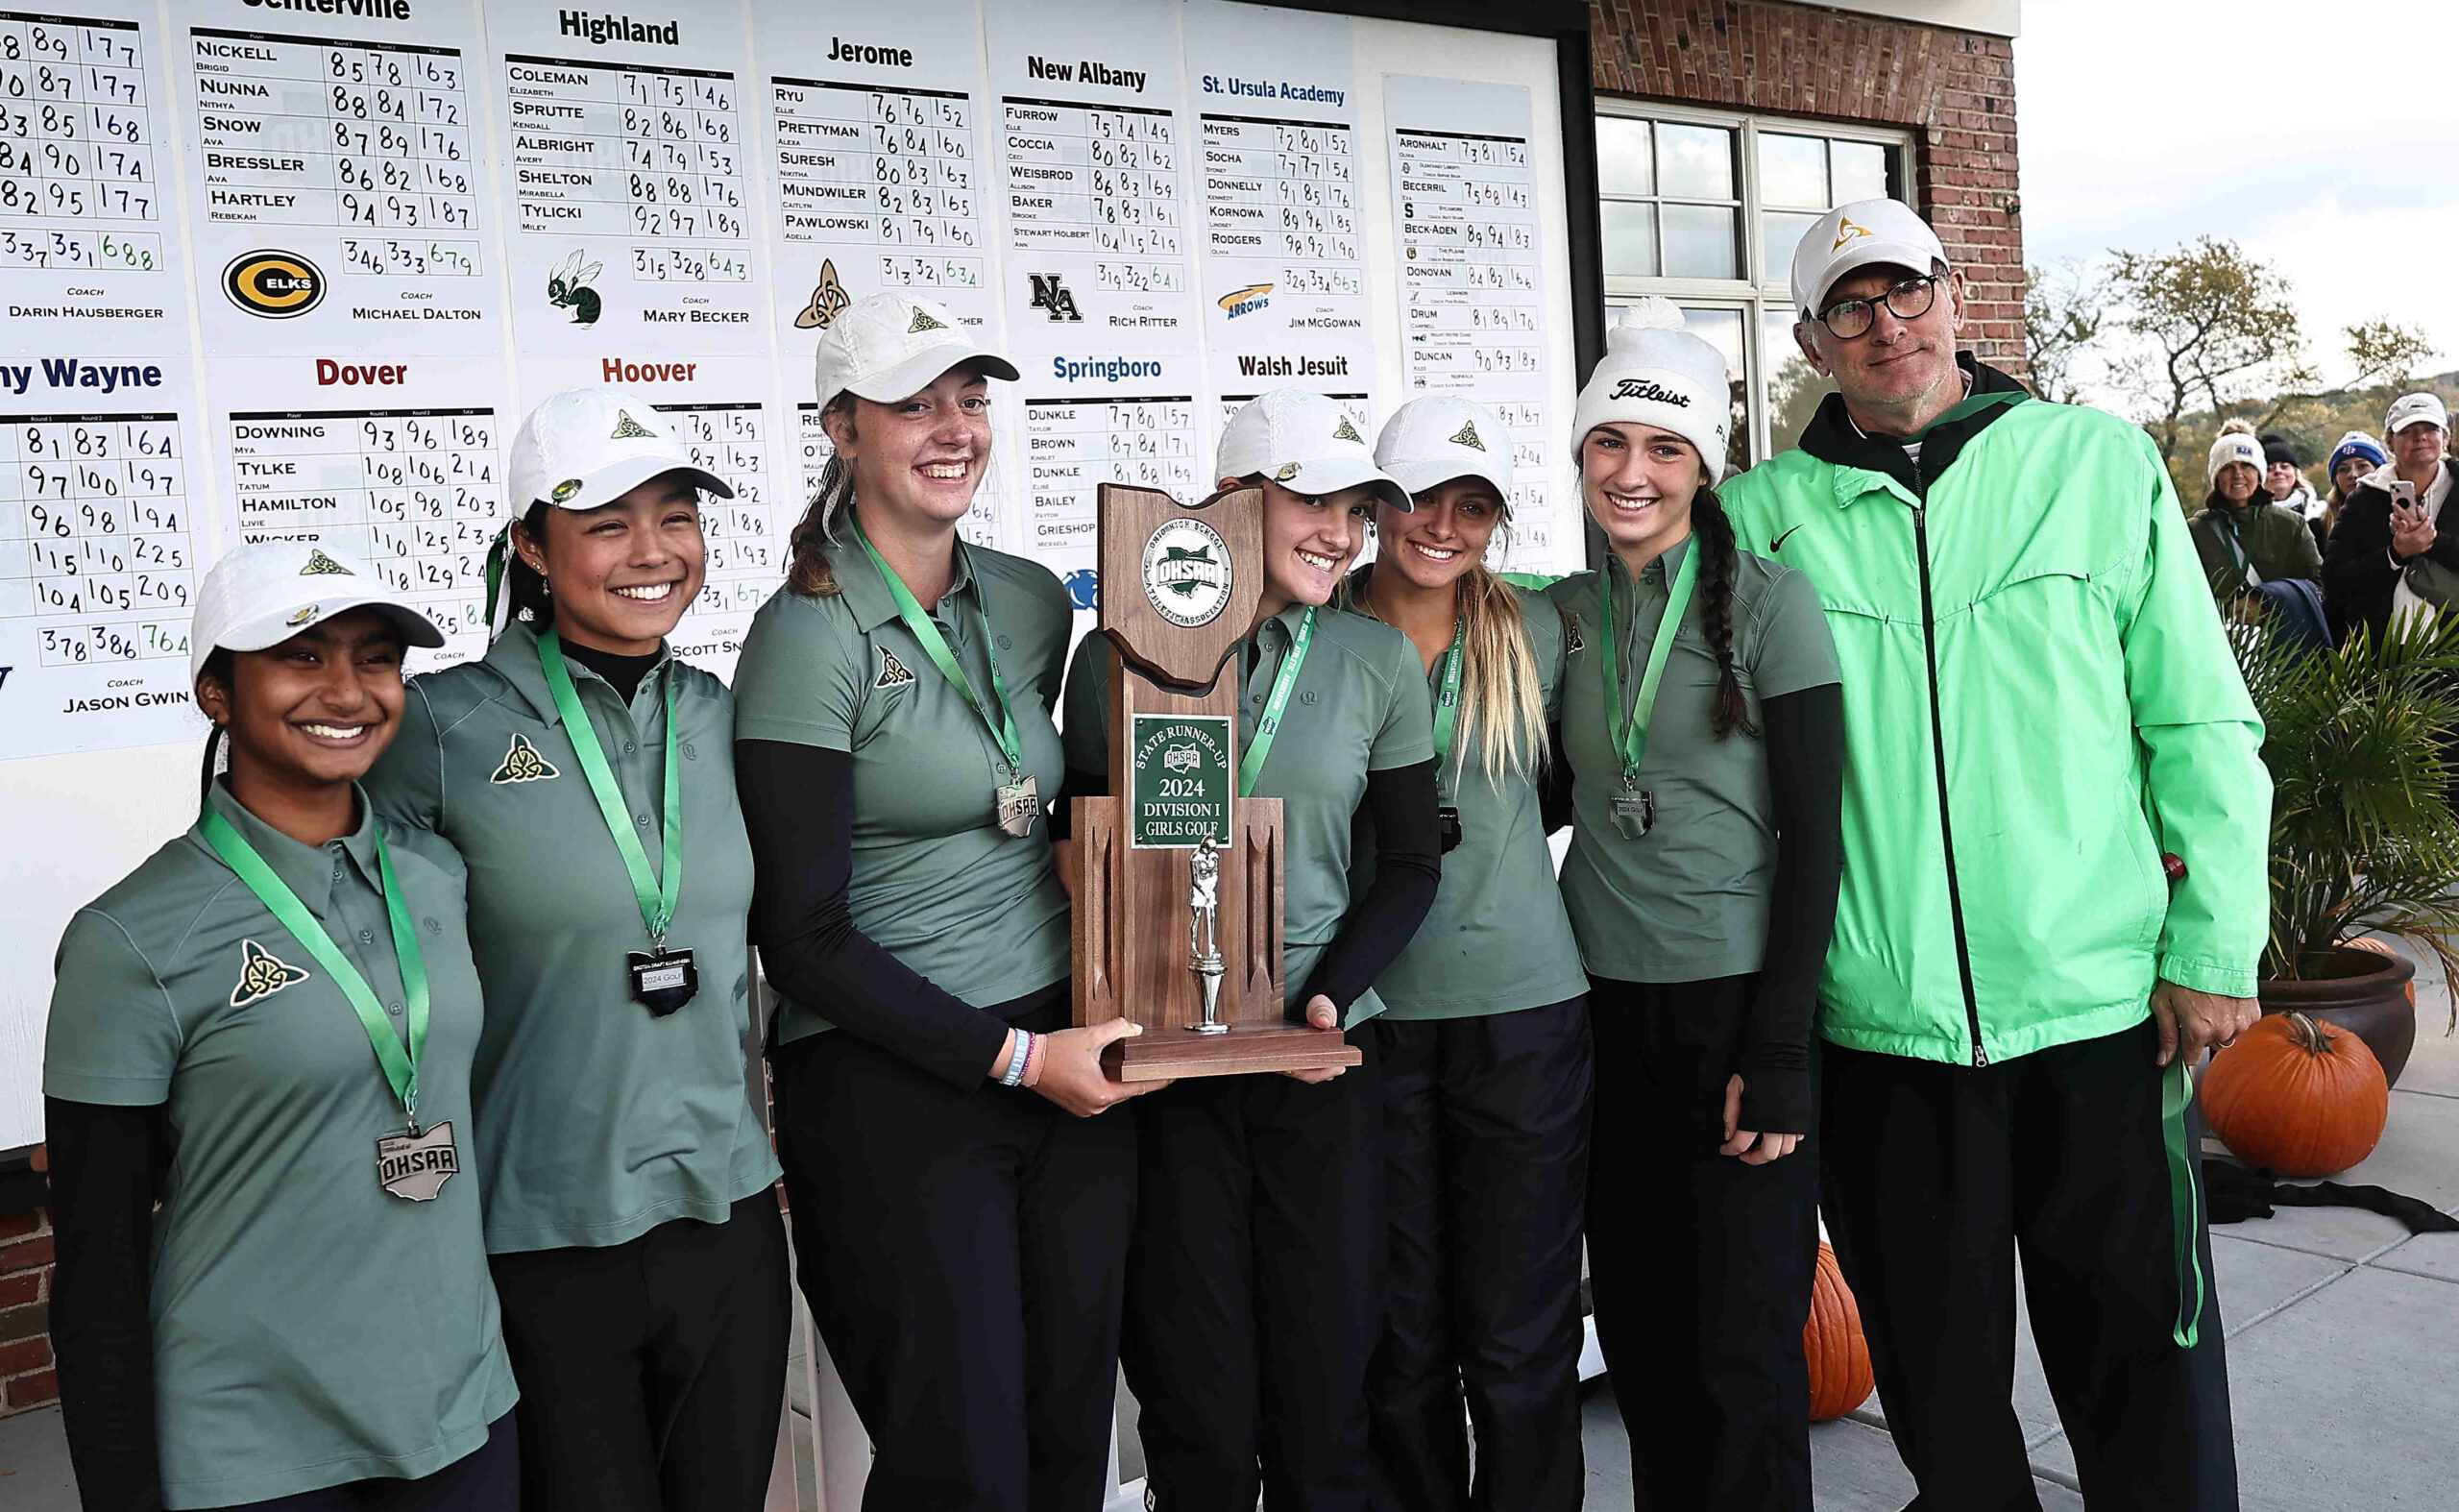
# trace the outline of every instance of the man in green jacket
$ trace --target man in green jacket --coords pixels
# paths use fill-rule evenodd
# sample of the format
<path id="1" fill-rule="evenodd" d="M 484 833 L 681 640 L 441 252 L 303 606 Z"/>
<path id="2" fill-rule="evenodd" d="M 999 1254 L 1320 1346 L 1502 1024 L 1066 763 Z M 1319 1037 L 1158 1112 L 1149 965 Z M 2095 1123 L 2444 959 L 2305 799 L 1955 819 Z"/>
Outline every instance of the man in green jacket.
<path id="1" fill-rule="evenodd" d="M 2238 1504 L 2221 1334 L 2187 1112 L 2189 1062 L 2255 1021 L 2255 966 L 2267 934 L 2264 851 L 2272 786 L 2257 754 L 2261 735 L 2160 457 L 2142 431 L 2102 412 L 2033 401 L 2013 380 L 1957 353 L 1965 294 L 1934 232 L 1906 207 L 1881 199 L 1834 209 L 1806 232 L 1791 268 L 1799 347 L 1837 384 L 1792 451 L 1725 485 L 1724 506 L 1747 548 L 1807 572 L 1819 590 L 1842 666 L 1848 727 L 1842 892 L 1820 995 L 1824 1215 L 1868 1330 L 1887 1422 L 1929 1509 L 2037 1509 L 2021 1427 L 2012 1409 L 2014 1265 L 2020 1248 L 2033 1333 L 2092 1508 L 2208 1512 Z"/>

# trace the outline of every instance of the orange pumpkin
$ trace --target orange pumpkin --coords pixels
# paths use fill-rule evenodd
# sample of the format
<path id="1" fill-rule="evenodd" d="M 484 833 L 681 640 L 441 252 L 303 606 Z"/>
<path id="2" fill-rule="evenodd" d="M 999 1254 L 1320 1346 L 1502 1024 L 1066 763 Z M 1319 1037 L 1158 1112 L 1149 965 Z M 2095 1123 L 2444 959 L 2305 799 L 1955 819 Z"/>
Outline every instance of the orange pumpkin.
<path id="1" fill-rule="evenodd" d="M 2351 948 L 2366 950 L 2398 959 L 2398 952 L 2384 940 L 2372 938 L 2359 938 L 2343 940 L 2342 944 Z M 2405 985 L 2406 996 L 2411 1008 L 2416 1004 L 2416 987 L 2413 975 Z"/>
<path id="2" fill-rule="evenodd" d="M 2364 1159 L 2375 1147 L 2388 1120 L 2388 1086 L 2377 1060 L 2357 1035 L 2294 1011 L 2265 1016 L 2213 1058 L 2201 1085 L 2202 1105 L 2214 1134 L 2244 1161 L 2286 1177 L 2320 1177 L 2343 1171 Z"/>
<path id="3" fill-rule="evenodd" d="M 1811 1310 L 1803 1332 L 1811 1392 L 1810 1421 L 1822 1422 L 1839 1418 L 1861 1405 L 1875 1388 L 1872 1367 L 1857 1305 L 1830 1245 L 1822 1241 L 1817 1254 Z"/>

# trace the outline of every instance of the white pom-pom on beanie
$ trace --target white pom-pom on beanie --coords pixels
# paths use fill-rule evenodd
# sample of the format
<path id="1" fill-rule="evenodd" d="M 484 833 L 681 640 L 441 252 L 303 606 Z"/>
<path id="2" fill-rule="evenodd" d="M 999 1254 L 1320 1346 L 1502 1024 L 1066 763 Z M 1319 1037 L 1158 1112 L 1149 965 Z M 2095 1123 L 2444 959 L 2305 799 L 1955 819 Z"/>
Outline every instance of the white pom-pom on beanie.
<path id="1" fill-rule="evenodd" d="M 1709 484 L 1721 481 L 1731 421 L 1730 380 L 1724 357 L 1706 341 L 1687 329 L 1681 310 L 1668 300 L 1652 296 L 1630 305 L 1608 335 L 1608 350 L 1578 395 L 1574 412 L 1573 450 L 1576 456 L 1588 434 L 1600 425 L 1625 422 L 1650 426 L 1684 437 L 1700 452 Z"/>

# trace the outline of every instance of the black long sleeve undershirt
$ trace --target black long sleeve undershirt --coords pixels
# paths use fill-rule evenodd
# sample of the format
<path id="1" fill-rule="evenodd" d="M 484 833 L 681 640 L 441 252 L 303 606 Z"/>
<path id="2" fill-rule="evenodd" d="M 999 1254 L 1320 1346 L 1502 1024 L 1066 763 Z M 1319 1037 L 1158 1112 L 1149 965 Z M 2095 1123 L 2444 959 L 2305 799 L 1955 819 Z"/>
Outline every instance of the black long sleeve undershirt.
<path id="1" fill-rule="evenodd" d="M 994 1012 L 973 1007 L 931 983 L 855 927 L 850 914 L 854 759 L 846 752 L 782 742 L 743 740 L 735 744 L 737 788 L 755 859 L 755 887 L 750 931 L 768 979 L 787 996 L 962 1089 L 982 1085 L 1010 1026 Z"/>
<path id="2" fill-rule="evenodd" d="M 150 1315 L 151 1238 L 155 1202 L 168 1157 L 167 1116 L 164 1106 L 120 1107 L 44 1099 L 57 1263 L 48 1321 L 58 1363 L 65 1433 L 82 1506 L 88 1512 L 158 1512 L 162 1506 L 156 1428 Z"/>
<path id="3" fill-rule="evenodd" d="M 1330 999 L 1341 1015 L 1383 973 L 1413 938 L 1437 895 L 1441 879 L 1441 831 L 1436 762 L 1369 772 L 1360 809 L 1372 823 L 1376 847 L 1375 876 L 1362 895 L 1352 899 L 1340 930 L 1325 951 L 1298 1001 L 1302 1004 L 1319 994 Z M 1064 797 L 1108 795 L 1108 776 L 1069 768 L 1061 789 Z"/>

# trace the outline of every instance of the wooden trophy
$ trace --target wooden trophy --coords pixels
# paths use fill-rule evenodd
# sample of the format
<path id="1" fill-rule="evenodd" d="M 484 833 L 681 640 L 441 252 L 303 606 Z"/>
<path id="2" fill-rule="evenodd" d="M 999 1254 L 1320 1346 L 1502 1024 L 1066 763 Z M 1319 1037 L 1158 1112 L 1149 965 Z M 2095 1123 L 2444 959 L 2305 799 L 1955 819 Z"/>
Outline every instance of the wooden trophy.
<path id="1" fill-rule="evenodd" d="M 1240 679 L 1230 666 L 1256 610 L 1262 589 L 1261 491 L 1237 488 L 1186 506 L 1160 491 L 1104 483 L 1097 491 L 1101 594 L 1098 628 L 1115 650 L 1108 690 L 1108 796 L 1074 800 L 1080 876 L 1073 913 L 1074 1022 L 1081 1026 L 1126 1015 L 1145 1032 L 1108 1046 L 1103 1061 L 1111 1077 L 1125 1082 L 1356 1065 L 1362 1058 L 1339 1034 L 1290 1021 L 1284 1011 L 1282 966 L 1283 848 L 1281 801 L 1238 797 Z"/>

